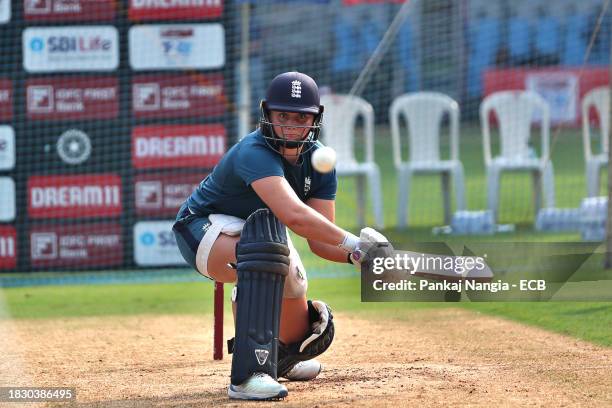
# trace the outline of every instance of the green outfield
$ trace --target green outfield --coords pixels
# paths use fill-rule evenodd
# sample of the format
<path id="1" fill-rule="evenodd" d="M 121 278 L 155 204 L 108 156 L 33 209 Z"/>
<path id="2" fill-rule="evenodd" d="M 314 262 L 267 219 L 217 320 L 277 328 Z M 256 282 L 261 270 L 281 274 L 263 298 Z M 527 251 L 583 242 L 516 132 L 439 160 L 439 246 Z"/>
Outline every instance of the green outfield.
<path id="1" fill-rule="evenodd" d="M 81 316 L 103 316 L 141 314 L 183 314 L 210 315 L 212 311 L 212 286 L 209 282 L 193 283 L 72 286 L 54 286 L 1 289 L 0 293 L 6 302 L 6 310 L 0 309 L 4 316 L 17 319 L 59 318 Z M 310 282 L 309 297 L 325 299 L 339 312 L 358 314 L 366 318 L 377 319 L 408 319 L 422 309 L 460 307 L 477 312 L 504 317 L 607 346 L 612 346 L 612 303 L 577 302 L 523 303 L 462 303 L 458 304 L 438 303 L 360 303 L 360 281 L 356 278 L 316 279 Z"/>
<path id="2" fill-rule="evenodd" d="M 581 131 L 574 129 L 551 129 L 551 149 L 554 169 L 557 207 L 577 207 L 586 194 L 585 170 Z M 460 156 L 465 172 L 467 205 L 470 210 L 484 209 L 486 205 L 486 177 L 480 128 L 476 125 L 466 125 L 461 128 L 460 139 Z M 502 178 L 499 215 L 501 223 L 515 223 L 523 227 L 531 227 L 534 219 L 534 212 L 532 204 L 532 183 L 527 173 L 503 173 Z M 440 177 L 433 176 L 419 176 L 414 179 L 410 203 L 409 222 L 412 227 L 443 225 L 443 210 Z M 394 167 L 390 134 L 386 127 L 378 125 L 375 136 L 375 151 L 376 161 L 380 167 L 382 176 L 386 224 L 391 226 L 396 225 L 397 191 L 397 180 Z M 338 219 L 340 225 L 355 226 L 355 183 L 350 177 L 340 178 L 337 201 Z M 539 129 L 533 129 L 532 134 L 532 145 L 537 153 L 540 149 Z M 448 137 L 444 135 L 441 141 L 442 157 L 448 157 Z M 498 151 L 498 135 L 493 131 L 493 155 Z M 606 176 L 602 170 L 601 195 L 605 195 Z M 408 149 L 404 140 L 403 158 L 408 158 Z M 593 141 L 593 151 L 598 152 L 602 149 Z M 372 213 L 368 212 L 368 222 L 373 222 Z"/>

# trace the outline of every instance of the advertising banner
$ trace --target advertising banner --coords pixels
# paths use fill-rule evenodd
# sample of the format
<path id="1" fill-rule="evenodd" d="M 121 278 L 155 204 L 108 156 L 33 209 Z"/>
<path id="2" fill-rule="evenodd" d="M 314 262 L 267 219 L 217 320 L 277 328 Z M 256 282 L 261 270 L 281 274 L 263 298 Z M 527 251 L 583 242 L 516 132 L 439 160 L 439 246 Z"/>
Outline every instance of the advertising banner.
<path id="1" fill-rule="evenodd" d="M 38 78 L 26 80 L 27 108 L 27 119 L 40 120 L 102 119 L 116 118 L 118 114 L 119 98 L 119 87 L 117 78 L 109 77 L 71 77 L 57 78 Z"/>
<path id="2" fill-rule="evenodd" d="M 37 21 L 52 22 L 67 22 L 88 20 L 93 21 L 110 21 L 115 18 L 116 2 L 112 0 L 24 0 L 24 16 L 26 21 L 31 22 Z"/>
<path id="3" fill-rule="evenodd" d="M 11 121 L 13 116 L 13 94 L 12 81 L 5 79 L 0 79 L 0 121 Z"/>
<path id="4" fill-rule="evenodd" d="M 17 237 L 15 227 L 8 225 L 0 225 L 0 269 L 12 269 L 16 268 L 17 254 Z"/>
<path id="5" fill-rule="evenodd" d="M 139 266 L 164 266 L 187 265 L 179 251 L 172 229 L 173 221 L 145 221 L 134 224 L 134 261 Z"/>
<path id="6" fill-rule="evenodd" d="M 225 63 L 225 39 L 224 28 L 222 24 L 216 23 L 212 24 L 147 25 L 134 26 L 129 29 L 129 57 L 130 65 L 135 71 L 152 70 L 201 69 L 215 69 L 222 68 Z"/>
<path id="7" fill-rule="evenodd" d="M 16 208 L 15 183 L 11 177 L 0 177 L 0 222 L 9 222 L 15 219 L 16 212 Z"/>
<path id="8" fill-rule="evenodd" d="M 77 225 L 59 225 L 31 226 L 30 231 L 30 246 L 31 266 L 35 268 L 40 267 L 102 267 L 120 265 L 123 261 L 123 247 L 121 233 L 121 226 L 117 224 L 79 224 Z"/>
<path id="9" fill-rule="evenodd" d="M 106 174 L 58 175 L 48 176 L 31 176 L 28 180 L 28 213 L 31 218 L 72 218 L 95 217 L 115 217 L 120 215 L 122 210 L 121 195 L 121 178 L 115 174 L 108 173 Z"/>
<path id="10" fill-rule="evenodd" d="M 129 4 L 128 15 L 130 20 L 134 21 L 178 19 L 183 20 L 195 19 L 220 18 L 223 11 L 223 0 L 129 0 Z"/>
<path id="11" fill-rule="evenodd" d="M 204 178 L 206 177 L 207 173 L 201 173 L 177 174 L 157 173 L 136 175 L 134 183 L 134 198 L 136 214 L 139 216 L 175 216 L 179 208 L 187 198 Z"/>
<path id="12" fill-rule="evenodd" d="M 485 95 L 500 91 L 511 90 L 530 90 L 536 92 L 546 100 L 550 107 L 552 124 L 578 126 L 581 122 L 581 104 L 583 96 L 593 89 L 602 86 L 608 86 L 608 68 L 588 67 L 582 70 L 572 67 L 557 66 L 553 67 L 527 69 L 523 68 L 507 69 L 492 69 L 484 72 L 484 87 Z"/>
<path id="13" fill-rule="evenodd" d="M 193 117 L 210 117 L 222 115 L 225 111 L 227 101 L 224 92 L 223 76 L 219 74 L 190 73 L 183 75 L 142 75 L 134 77 L 132 85 L 132 104 L 133 116 L 137 118 L 170 118 Z"/>
<path id="14" fill-rule="evenodd" d="M 135 127 L 132 132 L 132 161 L 133 167 L 141 169 L 146 168 L 210 168 L 217 164 L 225 152 L 227 141 L 225 126 L 218 124 L 209 125 L 166 125 L 144 126 Z"/>
<path id="15" fill-rule="evenodd" d="M 15 165 L 15 138 L 14 131 L 12 127 L 8 125 L 0 125 L 0 171 L 4 171 L 13 169 Z"/>
<path id="16" fill-rule="evenodd" d="M 25 70 L 32 73 L 83 71 L 113 71 L 118 67 L 119 59 L 118 32 L 114 26 L 63 26 L 61 27 L 28 27 L 23 32 L 23 65 Z"/>
<path id="17" fill-rule="evenodd" d="M 9 22 L 11 19 L 11 0 L 0 0 L 0 24 L 4 24 Z"/>

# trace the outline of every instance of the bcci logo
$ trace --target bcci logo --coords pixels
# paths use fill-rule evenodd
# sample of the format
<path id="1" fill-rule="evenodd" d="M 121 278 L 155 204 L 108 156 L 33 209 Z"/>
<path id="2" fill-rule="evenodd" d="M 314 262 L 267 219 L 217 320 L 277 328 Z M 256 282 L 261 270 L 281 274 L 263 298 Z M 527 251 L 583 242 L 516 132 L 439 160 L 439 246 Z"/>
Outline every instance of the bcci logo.
<path id="1" fill-rule="evenodd" d="M 87 161 L 91 154 L 92 150 L 90 139 L 87 134 L 77 129 L 69 129 L 61 135 L 57 142 L 56 149 L 57 147 L 57 153 L 62 160 L 64 162 L 71 165 L 77 165 Z"/>
<path id="2" fill-rule="evenodd" d="M 304 181 L 304 194 L 308 194 L 309 190 L 310 192 L 311 183 L 311 179 L 310 177 L 306 177 Z"/>
<path id="3" fill-rule="evenodd" d="M 301 98 L 301 81 L 295 80 L 290 84 L 292 84 L 291 93 L 291 97 L 296 98 Z"/>

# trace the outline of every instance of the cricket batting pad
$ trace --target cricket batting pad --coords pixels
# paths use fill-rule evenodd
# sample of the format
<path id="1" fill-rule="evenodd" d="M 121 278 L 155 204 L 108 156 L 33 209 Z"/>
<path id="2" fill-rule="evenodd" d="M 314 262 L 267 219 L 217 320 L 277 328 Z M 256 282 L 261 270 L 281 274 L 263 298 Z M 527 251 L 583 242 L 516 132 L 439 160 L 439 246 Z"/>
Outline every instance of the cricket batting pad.
<path id="1" fill-rule="evenodd" d="M 277 379 L 278 340 L 284 281 L 289 271 L 289 248 L 287 244 L 286 227 L 267 209 L 259 209 L 248 217 L 242 231 L 241 237 L 236 249 L 237 263 L 236 332 L 231 374 L 231 383 L 239 386 L 255 372 L 265 373 Z"/>

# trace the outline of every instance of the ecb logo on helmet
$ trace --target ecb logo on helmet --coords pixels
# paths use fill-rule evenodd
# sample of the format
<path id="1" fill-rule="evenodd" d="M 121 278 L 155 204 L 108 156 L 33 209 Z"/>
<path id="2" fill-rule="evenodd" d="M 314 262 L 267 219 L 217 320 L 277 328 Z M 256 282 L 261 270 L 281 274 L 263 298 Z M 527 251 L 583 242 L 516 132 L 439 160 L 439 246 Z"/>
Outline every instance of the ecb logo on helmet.
<path id="1" fill-rule="evenodd" d="M 291 82 L 292 87 L 291 92 L 291 97 L 296 98 L 301 98 L 301 81 L 297 80 L 295 80 Z"/>

